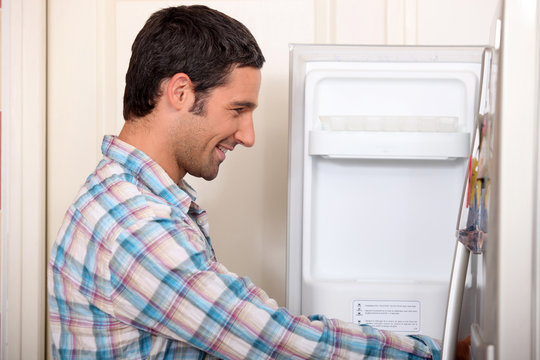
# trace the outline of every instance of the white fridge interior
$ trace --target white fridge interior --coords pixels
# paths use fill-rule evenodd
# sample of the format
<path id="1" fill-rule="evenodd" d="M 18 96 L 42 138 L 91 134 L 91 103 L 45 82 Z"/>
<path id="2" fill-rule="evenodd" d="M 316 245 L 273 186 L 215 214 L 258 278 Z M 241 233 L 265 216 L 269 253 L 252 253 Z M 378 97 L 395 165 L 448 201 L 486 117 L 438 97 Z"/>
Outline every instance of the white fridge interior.
<path id="1" fill-rule="evenodd" d="M 288 242 L 288 277 L 287 306 L 297 314 L 321 314 L 349 322 L 369 324 L 377 328 L 410 334 L 421 333 L 441 339 L 443 330 L 458 217 L 467 174 L 476 119 L 483 47 L 415 47 L 304 45 L 290 45 L 290 92 Z"/>

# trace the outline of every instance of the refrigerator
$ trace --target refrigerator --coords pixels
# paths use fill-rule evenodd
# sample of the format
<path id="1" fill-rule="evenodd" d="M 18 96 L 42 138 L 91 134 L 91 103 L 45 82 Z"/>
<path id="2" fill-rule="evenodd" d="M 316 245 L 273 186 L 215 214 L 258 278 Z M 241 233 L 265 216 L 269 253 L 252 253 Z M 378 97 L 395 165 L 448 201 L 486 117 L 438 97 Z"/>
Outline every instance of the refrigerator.
<path id="1" fill-rule="evenodd" d="M 296 314 L 320 314 L 350 322 L 406 334 L 423 334 L 442 339 L 448 306 L 450 278 L 453 267 L 457 231 L 468 213 L 462 210 L 470 172 L 471 155 L 477 139 L 477 126 L 489 86 L 486 72 L 491 63 L 485 60 L 491 49 L 482 46 L 444 47 L 312 45 L 290 45 L 290 96 L 288 220 L 287 307 Z M 461 300 L 464 279 L 463 275 L 455 286 L 462 290 L 456 294 Z M 468 261 L 466 254 L 459 259 L 466 274 Z M 457 335 L 457 328 L 450 331 Z"/>
<path id="2" fill-rule="evenodd" d="M 536 229 L 540 218 L 539 151 L 540 26 L 538 21 L 540 8 L 537 0 L 502 1 L 492 24 L 490 46 L 378 46 L 290 44 L 289 162 L 287 244 L 287 306 L 295 314 L 317 314 L 405 334 L 424 334 L 443 340 L 443 359 L 453 359 L 455 340 L 471 334 L 471 359 L 539 358 L 540 349 L 540 232 Z"/>

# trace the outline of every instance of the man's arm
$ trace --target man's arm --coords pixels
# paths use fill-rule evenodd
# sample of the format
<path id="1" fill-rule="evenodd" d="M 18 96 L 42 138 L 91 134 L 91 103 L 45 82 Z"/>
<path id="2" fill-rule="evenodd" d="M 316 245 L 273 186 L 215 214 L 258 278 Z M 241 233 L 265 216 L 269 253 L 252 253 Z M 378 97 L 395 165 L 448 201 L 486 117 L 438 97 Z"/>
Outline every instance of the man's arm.
<path id="1" fill-rule="evenodd" d="M 439 344 L 430 338 L 419 336 L 403 336 L 365 326 L 359 326 L 320 316 L 293 316 L 285 308 L 278 308 L 275 302 L 247 279 L 228 272 L 224 266 L 210 259 L 205 248 L 205 239 L 187 226 L 170 219 L 155 219 L 151 221 L 140 221 L 118 236 L 109 265 L 111 273 L 112 296 L 115 317 L 140 329 L 185 342 L 217 357 L 233 359 L 255 358 L 260 359 L 352 359 L 366 356 L 396 358 L 436 358 L 440 349 Z"/>

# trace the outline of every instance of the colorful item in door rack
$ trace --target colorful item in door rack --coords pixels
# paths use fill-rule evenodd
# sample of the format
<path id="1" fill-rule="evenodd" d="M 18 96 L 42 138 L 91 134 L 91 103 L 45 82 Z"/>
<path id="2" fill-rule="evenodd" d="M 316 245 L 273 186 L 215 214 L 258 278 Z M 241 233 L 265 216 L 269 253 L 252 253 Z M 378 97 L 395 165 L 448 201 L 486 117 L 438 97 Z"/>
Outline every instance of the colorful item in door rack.
<path id="1" fill-rule="evenodd" d="M 467 200 L 468 214 L 466 228 L 459 230 L 458 240 L 465 245 L 470 251 L 477 254 L 483 252 L 487 240 L 488 212 L 489 206 L 490 184 L 488 164 L 488 160 L 491 153 L 489 150 L 492 131 L 491 126 L 493 122 L 490 121 L 489 114 L 484 114 L 479 121 L 479 145 L 476 151 L 477 155 L 470 158 Z"/>

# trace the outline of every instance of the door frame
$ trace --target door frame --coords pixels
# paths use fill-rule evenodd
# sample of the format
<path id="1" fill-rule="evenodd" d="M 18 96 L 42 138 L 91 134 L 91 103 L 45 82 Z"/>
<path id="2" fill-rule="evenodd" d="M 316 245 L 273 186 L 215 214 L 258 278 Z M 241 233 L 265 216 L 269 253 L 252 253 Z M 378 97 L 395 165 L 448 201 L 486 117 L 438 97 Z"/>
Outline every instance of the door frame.
<path id="1" fill-rule="evenodd" d="M 1 359 L 44 359 L 48 347 L 45 343 L 46 312 L 46 171 L 46 76 L 47 2 L 40 0 L 4 0 L 2 8 L 2 96 L 3 118 L 1 164 L 2 169 L 1 258 Z"/>

